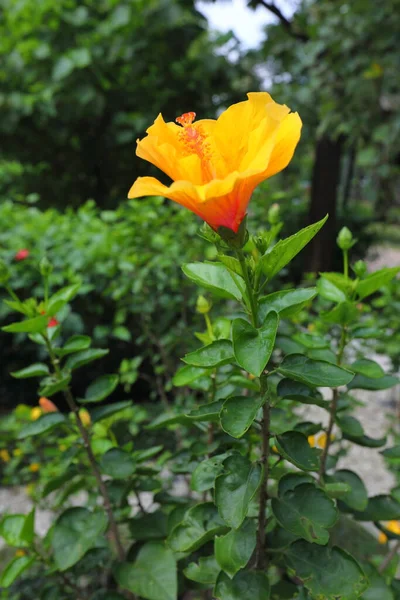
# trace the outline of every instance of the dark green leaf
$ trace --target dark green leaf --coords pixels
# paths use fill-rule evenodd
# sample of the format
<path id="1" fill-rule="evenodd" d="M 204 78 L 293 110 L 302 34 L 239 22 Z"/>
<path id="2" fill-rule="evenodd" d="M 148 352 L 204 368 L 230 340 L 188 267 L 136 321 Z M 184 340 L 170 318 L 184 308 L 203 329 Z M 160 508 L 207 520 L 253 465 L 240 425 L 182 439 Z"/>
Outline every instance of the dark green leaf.
<path id="1" fill-rule="evenodd" d="M 384 377 L 385 373 L 381 366 L 373 360 L 367 359 L 360 359 L 351 364 L 350 369 L 355 372 L 365 376 L 369 378 L 373 378 L 374 379 Z"/>
<path id="2" fill-rule="evenodd" d="M 384 390 L 396 386 L 399 382 L 399 378 L 389 375 L 385 375 L 379 378 L 371 378 L 364 376 L 366 375 L 357 374 L 348 386 L 348 389 L 363 389 L 375 391 L 376 390 Z"/>
<path id="3" fill-rule="evenodd" d="M 360 511 L 364 511 L 368 504 L 368 495 L 364 484 L 357 474 L 349 470 L 342 470 L 336 471 L 332 477 L 327 477 L 326 480 L 330 482 L 335 481 L 345 483 L 350 487 L 350 491 L 341 496 L 340 499 L 348 506 L 354 510 Z"/>
<path id="4" fill-rule="evenodd" d="M 260 328 L 255 328 L 249 323 L 243 319 L 239 318 L 234 320 L 232 326 L 232 333 L 233 347 L 236 359 L 239 365 L 247 371 L 257 377 L 261 375 L 268 362 L 274 347 L 279 318 L 275 311 L 270 311 L 266 317 L 264 322 Z"/>
<path id="5" fill-rule="evenodd" d="M 368 581 L 359 565 L 350 554 L 339 548 L 323 547 L 303 541 L 295 541 L 286 552 L 286 557 L 288 564 L 295 572 L 297 577 L 301 579 L 305 586 L 312 594 L 325 600 L 352 600 L 358 597 L 368 586 Z"/>
<path id="6" fill-rule="evenodd" d="M 154 512 L 130 519 L 129 526 L 133 539 L 140 541 L 155 539 L 164 539 L 167 535 L 167 515 L 159 510 Z"/>
<path id="7" fill-rule="evenodd" d="M 241 571 L 235 575 L 234 579 L 230 579 L 225 573 L 221 572 L 218 578 L 214 591 L 215 598 L 219 600 L 269 600 L 270 596 L 270 589 L 268 577 L 266 573 L 259 571 Z"/>
<path id="8" fill-rule="evenodd" d="M 387 521 L 400 519 L 400 503 L 392 497 L 388 495 L 378 495 L 368 499 L 368 503 L 366 509 L 362 512 L 355 512 L 355 518 L 360 521 Z"/>
<path id="9" fill-rule="evenodd" d="M 360 600 L 394 600 L 393 594 L 386 582 L 384 577 L 378 573 L 374 566 L 367 562 L 363 562 L 362 565 L 363 570 L 369 581 L 369 585 L 360 598 Z"/>
<path id="10" fill-rule="evenodd" d="M 66 359 L 65 367 L 70 370 L 73 370 L 81 367 L 108 354 L 110 350 L 106 349 L 86 349 L 70 356 Z"/>
<path id="11" fill-rule="evenodd" d="M 220 420 L 222 429 L 234 438 L 240 438 L 248 431 L 257 415 L 258 411 L 264 403 L 264 399 L 259 397 L 252 398 L 245 396 L 236 396 L 227 399 L 224 403 L 220 415 Z"/>
<path id="12" fill-rule="evenodd" d="M 61 379 L 57 376 L 53 376 L 47 377 L 41 381 L 41 384 L 39 392 L 41 396 L 50 397 L 61 391 L 66 390 L 71 380 L 71 374 L 61 375 Z"/>
<path id="13" fill-rule="evenodd" d="M 56 352 L 58 356 L 62 357 L 67 355 L 73 353 L 88 349 L 91 344 L 91 339 L 89 336 L 79 335 L 74 335 L 68 339 L 62 348 L 57 348 Z"/>
<path id="14" fill-rule="evenodd" d="M 233 529 L 223 537 L 216 537 L 215 542 L 215 556 L 218 563 L 222 570 L 230 576 L 231 578 L 235 576 L 238 571 L 246 566 L 252 555 L 256 545 L 256 534 L 257 526 L 254 520 L 246 519 L 238 530 Z"/>
<path id="15" fill-rule="evenodd" d="M 132 402 L 129 400 L 123 401 L 112 404 L 94 408 L 90 413 L 91 419 L 93 424 L 103 419 L 111 416 L 132 406 Z"/>
<path id="16" fill-rule="evenodd" d="M 184 264 L 182 268 L 186 276 L 198 285 L 215 293 L 217 296 L 234 299 L 241 301 L 245 289 L 243 279 L 237 275 L 232 274 L 223 264 L 219 263 L 203 262 Z"/>
<path id="17" fill-rule="evenodd" d="M 360 422 L 356 418 L 349 415 L 344 415 L 336 418 L 336 423 L 343 433 L 351 436 L 352 437 L 361 437 L 365 434 L 362 426 Z"/>
<path id="18" fill-rule="evenodd" d="M 54 560 L 57 567 L 60 571 L 64 571 L 71 567 L 83 557 L 89 549 L 95 546 L 100 535 L 105 532 L 107 525 L 107 518 L 103 512 L 92 512 L 82 506 L 68 509 L 58 517 L 54 526 L 51 541 L 54 554 Z"/>
<path id="19" fill-rule="evenodd" d="M 303 383 L 285 378 L 278 383 L 277 390 L 278 396 L 284 399 L 293 400 L 305 404 L 316 405 L 328 410 L 330 409 L 330 402 L 323 399 L 322 395 L 314 388 L 311 388 Z"/>
<path id="20" fill-rule="evenodd" d="M 129 590 L 135 594 L 147 600 L 177 600 L 178 587 L 176 562 L 173 552 L 162 544 L 158 542 L 147 542 L 140 550 L 134 563 L 125 562 L 118 565 L 115 570 L 115 577 L 120 587 Z"/>
<path id="21" fill-rule="evenodd" d="M 337 519 L 337 511 L 334 503 L 321 489 L 317 489 L 314 484 L 304 483 L 296 486 L 294 490 L 290 490 L 278 498 L 272 498 L 272 510 L 275 517 L 280 525 L 295 535 L 313 543 L 324 545 L 329 541 L 329 534 L 327 530 L 333 527 Z"/>
<path id="22" fill-rule="evenodd" d="M 297 381 L 310 385 L 325 387 L 335 387 L 348 384 L 354 377 L 353 373 L 331 363 L 324 361 L 315 361 L 301 354 L 290 354 L 284 358 L 283 362 L 278 366 L 278 371 L 284 375 Z"/>
<path id="23" fill-rule="evenodd" d="M 382 451 L 381 454 L 387 458 L 389 458 L 400 459 L 400 445 L 396 445 L 396 446 L 388 448 Z"/>
<path id="24" fill-rule="evenodd" d="M 297 431 L 288 431 L 276 437 L 276 442 L 279 452 L 290 462 L 299 468 L 308 471 L 318 471 L 320 463 L 320 457 L 321 451 L 315 448 L 311 448 L 305 435 Z"/>
<path id="25" fill-rule="evenodd" d="M 271 279 L 281 270 L 305 247 L 318 232 L 327 220 L 328 214 L 324 219 L 305 228 L 291 236 L 278 242 L 268 253 L 261 257 L 260 262 L 260 267 L 269 280 Z"/>
<path id="26" fill-rule="evenodd" d="M 183 361 L 188 364 L 193 366 L 206 368 L 215 367 L 230 363 L 234 361 L 234 357 L 232 343 L 228 340 L 222 339 L 212 342 L 212 343 L 184 356 Z"/>
<path id="27" fill-rule="evenodd" d="M 317 294 L 316 288 L 312 287 L 313 288 L 293 289 L 275 292 L 259 299 L 259 312 L 258 314 L 260 322 L 263 322 L 267 314 L 271 309 L 277 312 L 281 318 L 286 318 L 295 315 L 307 305 L 309 301 L 313 299 Z"/>
<path id="28" fill-rule="evenodd" d="M 45 376 L 49 374 L 49 370 L 47 365 L 42 363 L 35 363 L 21 370 L 11 373 L 12 376 L 18 379 L 21 379 L 33 377 L 40 377 Z"/>
<path id="29" fill-rule="evenodd" d="M 51 412 L 43 415 L 35 421 L 29 423 L 22 428 L 17 435 L 17 439 L 23 439 L 32 436 L 38 435 L 49 432 L 49 431 L 62 424 L 66 424 L 67 422 L 66 418 L 61 413 L 57 412 Z"/>
<path id="30" fill-rule="evenodd" d="M 103 375 L 97 379 L 90 385 L 88 387 L 85 394 L 85 398 L 80 400 L 81 403 L 90 403 L 99 402 L 103 400 L 107 397 L 114 391 L 118 384 L 119 380 L 118 375 Z"/>
<path id="31" fill-rule="evenodd" d="M 227 457 L 227 453 L 214 456 L 204 460 L 199 464 L 193 472 L 191 480 L 191 487 L 194 491 L 203 492 L 208 490 L 214 487 L 216 477 L 223 471 L 223 462 Z"/>
<path id="32" fill-rule="evenodd" d="M 198 564 L 193 562 L 188 565 L 183 571 L 184 575 L 189 579 L 198 583 L 205 584 L 214 585 L 221 569 L 214 556 L 200 558 Z"/>
<path id="33" fill-rule="evenodd" d="M 219 513 L 228 525 L 236 529 L 242 524 L 248 512 L 251 499 L 253 498 L 261 483 L 263 474 L 262 467 L 258 464 L 253 464 L 245 457 L 239 454 L 233 454 L 226 459 L 223 464 L 225 472 L 216 479 L 215 488 L 215 501 L 218 507 Z"/>
<path id="34" fill-rule="evenodd" d="M 286 492 L 294 490 L 296 487 L 305 483 L 315 484 L 316 480 L 312 476 L 307 473 L 288 473 L 282 477 L 279 481 L 278 490 L 278 497 L 283 496 Z"/>
<path id="35" fill-rule="evenodd" d="M 101 471 L 115 479 L 127 479 L 135 472 L 135 462 L 129 453 L 118 448 L 112 448 L 101 457 L 100 464 Z"/>
<path id="36" fill-rule="evenodd" d="M 223 405 L 223 400 L 219 400 L 198 406 L 185 416 L 192 421 L 197 421 L 201 422 L 203 421 L 207 422 L 211 421 L 214 422 L 218 422 L 221 409 Z"/>
<path id="37" fill-rule="evenodd" d="M 174 552 L 192 552 L 199 548 L 217 535 L 222 533 L 226 533 L 227 529 L 226 523 L 222 520 L 218 513 L 217 508 L 211 503 L 204 503 L 191 508 L 186 512 L 183 521 L 173 529 L 168 539 L 168 543 Z"/>

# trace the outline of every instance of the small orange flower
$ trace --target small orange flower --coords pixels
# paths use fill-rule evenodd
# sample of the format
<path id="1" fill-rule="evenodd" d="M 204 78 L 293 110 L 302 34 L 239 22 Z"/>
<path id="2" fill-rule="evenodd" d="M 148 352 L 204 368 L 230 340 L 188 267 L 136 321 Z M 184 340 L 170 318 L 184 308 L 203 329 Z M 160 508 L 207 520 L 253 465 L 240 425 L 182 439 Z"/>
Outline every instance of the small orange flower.
<path id="1" fill-rule="evenodd" d="M 43 412 L 43 413 L 58 412 L 58 408 L 57 407 L 52 401 L 45 397 L 41 397 L 39 400 L 39 404 Z"/>
<path id="2" fill-rule="evenodd" d="M 38 472 L 40 468 L 40 464 L 38 463 L 31 463 L 28 468 L 33 473 L 34 473 Z"/>
<path id="3" fill-rule="evenodd" d="M 290 113 L 288 106 L 276 104 L 267 92 L 248 93 L 248 100 L 230 106 L 217 120 L 207 119 L 194 122 L 196 115 L 193 111 L 176 118 L 177 123 L 165 122 L 161 114 L 147 131 L 148 135 L 137 143 L 137 155 L 155 165 L 167 174 L 174 181 L 169 188 L 153 177 L 139 177 L 129 191 L 128 198 L 157 195 L 166 197 L 184 206 L 202 218 L 216 231 L 221 225 L 237 232 L 246 212 L 252 193 L 257 185 L 285 168 L 290 161 L 300 137 L 301 120 L 297 113 Z"/>
<path id="4" fill-rule="evenodd" d="M 38 419 L 42 414 L 42 409 L 38 406 L 31 408 L 30 417 L 32 421 L 34 421 Z"/>
<path id="5" fill-rule="evenodd" d="M 79 416 L 83 425 L 88 428 L 91 424 L 91 418 L 89 413 L 86 408 L 81 408 L 79 411 Z"/>

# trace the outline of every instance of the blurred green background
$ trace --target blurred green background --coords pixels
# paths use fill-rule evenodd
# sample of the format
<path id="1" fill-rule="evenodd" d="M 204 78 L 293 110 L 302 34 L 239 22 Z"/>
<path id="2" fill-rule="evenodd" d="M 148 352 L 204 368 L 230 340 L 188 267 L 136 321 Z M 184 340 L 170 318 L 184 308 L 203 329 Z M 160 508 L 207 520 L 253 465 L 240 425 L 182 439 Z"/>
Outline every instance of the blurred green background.
<path id="1" fill-rule="evenodd" d="M 181 262 L 204 257 L 205 245 L 196 234 L 199 222 L 195 216 L 161 198 L 127 202 L 127 191 L 138 175 L 159 175 L 153 167 L 135 156 L 136 141 L 161 111 L 166 121 L 193 109 L 201 119 L 214 117 L 231 103 L 243 100 L 247 91 L 268 90 L 276 101 L 300 113 L 304 124 L 301 142 L 288 169 L 257 189 L 249 211 L 253 229 L 264 226 L 269 205 L 278 201 L 285 219 L 285 235 L 330 213 L 328 224 L 286 278 L 298 283 L 306 272 L 334 269 L 337 259 L 334 241 L 338 230 L 345 222 L 359 239 L 358 250 L 363 254 L 371 244 L 400 244 L 400 96 L 399 63 L 400 0 L 365 1 L 323 0 L 284 1 L 244 0 L 239 4 L 257 19 L 268 21 L 257 44 L 240 43 L 240 18 L 234 33 L 227 31 L 222 17 L 220 31 L 204 17 L 215 4 L 220 7 L 219 14 L 231 18 L 239 1 L 225 0 L 198 3 L 189 0 L 0 0 L 0 255 L 13 268 L 13 286 L 23 298 L 41 290 L 36 264 L 44 254 L 54 263 L 54 288 L 79 279 L 84 285 L 71 313 L 59 315 L 65 335 L 87 331 L 98 343 L 112 347 L 104 372 L 120 368 L 126 395 L 155 396 L 169 383 L 178 359 L 191 344 L 188 328 L 197 325 L 193 287 L 181 275 Z M 7 375 L 37 358 L 33 345 L 0 334 L 0 396 L 3 406 L 37 402 L 33 391 Z M 13 319 L 8 308 L 2 304 L 0 316 L 3 325 Z M 30 258 L 16 263 L 15 252 L 28 248 Z"/>

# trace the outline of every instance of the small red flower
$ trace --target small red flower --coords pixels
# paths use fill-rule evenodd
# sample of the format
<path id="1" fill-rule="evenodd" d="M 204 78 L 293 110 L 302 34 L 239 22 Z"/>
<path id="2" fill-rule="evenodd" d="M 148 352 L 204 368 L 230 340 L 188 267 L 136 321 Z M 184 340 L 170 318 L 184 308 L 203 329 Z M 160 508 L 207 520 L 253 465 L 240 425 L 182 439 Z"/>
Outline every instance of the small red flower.
<path id="1" fill-rule="evenodd" d="M 55 327 L 59 325 L 59 322 L 55 317 L 51 317 L 53 318 L 50 318 L 47 326 L 49 328 Z"/>
<path id="2" fill-rule="evenodd" d="M 16 261 L 22 261 L 28 258 L 30 254 L 29 250 L 27 249 L 21 249 L 16 253 L 14 258 L 15 258 Z"/>

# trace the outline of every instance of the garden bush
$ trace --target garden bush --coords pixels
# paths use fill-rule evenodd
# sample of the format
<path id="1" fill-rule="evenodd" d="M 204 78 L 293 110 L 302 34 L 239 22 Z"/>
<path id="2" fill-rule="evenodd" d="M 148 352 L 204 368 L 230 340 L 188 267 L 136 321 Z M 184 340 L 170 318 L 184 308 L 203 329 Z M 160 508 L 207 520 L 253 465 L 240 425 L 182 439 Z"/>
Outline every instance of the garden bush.
<path id="1" fill-rule="evenodd" d="M 169 211 L 158 198 L 146 204 L 131 200 L 119 213 L 99 213 L 89 204 L 71 219 L 71 241 L 65 249 L 49 232 L 51 220 L 43 227 L 43 247 L 16 256 L 3 233 L 2 245 L 9 247 L 8 260 L 1 263 L 0 278 L 5 297 L 3 333 L 38 347 L 38 359 L 11 372 L 17 383 L 38 379 L 36 407 L 21 405 L 0 421 L 3 482 L 26 484 L 35 506 L 54 510 L 54 520 L 44 539 L 35 533 L 35 512 L 5 515 L 0 522 L 0 535 L 16 553 L 0 576 L 0 583 L 10 598 L 117 600 L 124 598 L 151 600 L 201 599 L 236 600 L 338 600 L 399 598 L 400 581 L 396 579 L 400 534 L 393 522 L 400 520 L 400 499 L 397 486 L 389 493 L 370 497 L 357 471 L 340 468 L 340 459 L 352 444 L 381 451 L 388 441 L 369 437 L 353 413 L 358 403 L 352 390 L 383 390 L 395 386 L 399 380 L 366 355 L 378 346 L 393 322 L 375 314 L 373 304 L 387 303 L 388 291 L 400 268 L 386 268 L 371 274 L 363 261 L 354 260 L 355 237 L 345 226 L 336 239 L 343 263 L 339 272 L 324 272 L 300 287 L 277 282 L 278 276 L 323 228 L 328 216 L 283 238 L 279 206 L 271 205 L 262 231 L 248 232 L 246 213 L 253 185 L 283 169 L 291 159 L 300 133 L 301 120 L 263 93 L 224 112 L 216 130 L 203 139 L 205 123 L 194 124 L 191 114 L 181 116 L 183 129 L 170 129 L 143 144 L 153 144 L 153 157 L 177 182 L 159 191 L 197 212 L 206 222 L 197 238 L 183 211 L 168 222 Z M 171 345 L 163 346 L 166 356 L 181 351 L 183 364 L 172 377 L 174 403 L 161 389 L 156 404 L 113 397 L 121 386 L 116 372 L 100 370 L 92 380 L 83 368 L 90 364 L 102 364 L 109 350 L 94 326 L 92 336 L 82 327 L 78 308 L 93 309 L 93 322 L 102 284 L 119 309 L 149 322 L 160 339 L 177 317 L 176 306 L 183 300 L 177 329 L 171 330 Z M 218 146 L 230 173 L 200 185 L 194 161 L 183 180 L 170 170 L 184 168 L 188 155 L 178 150 L 172 168 L 169 160 L 172 150 L 161 143 L 171 130 L 194 145 L 203 169 L 210 168 L 207 142 Z M 136 181 L 129 196 L 152 194 L 158 184 L 147 179 Z M 327 413 L 326 425 L 303 418 L 306 406 L 318 406 Z M 181 316 L 188 306 L 196 309 L 199 321 L 194 335 Z M 96 267 L 85 270 L 90 252 L 79 255 L 80 241 L 92 247 Z M 398 458 L 397 444 L 382 451 L 388 461 Z M 108 333 L 120 327 L 132 332 L 124 319 L 112 323 Z M 133 275 L 137 264 L 148 273 L 138 282 Z M 184 267 L 163 273 L 164 252 L 169 266 Z M 363 523 L 375 524 L 376 535 L 362 527 Z M 172 294 L 172 313 L 163 315 Z M 122 368 L 122 384 L 131 384 Z M 64 252 L 60 270 L 55 257 Z M 60 396 L 69 410 L 60 411 Z"/>

